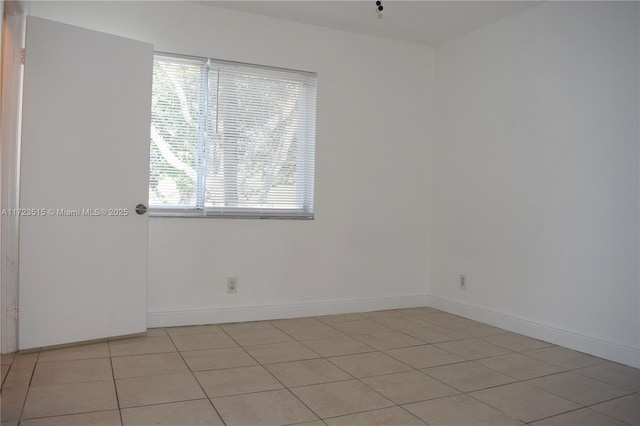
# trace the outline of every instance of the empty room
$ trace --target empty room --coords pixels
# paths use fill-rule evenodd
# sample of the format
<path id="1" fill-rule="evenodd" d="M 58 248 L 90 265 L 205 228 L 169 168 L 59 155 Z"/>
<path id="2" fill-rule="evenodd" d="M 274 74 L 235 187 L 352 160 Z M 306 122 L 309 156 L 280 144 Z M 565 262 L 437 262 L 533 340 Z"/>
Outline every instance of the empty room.
<path id="1" fill-rule="evenodd" d="M 1 368 L 0 418 L 2 426 L 407 425 L 640 426 L 640 3 L 635 1 L 15 1 L 2 1 L 1 54 Z"/>

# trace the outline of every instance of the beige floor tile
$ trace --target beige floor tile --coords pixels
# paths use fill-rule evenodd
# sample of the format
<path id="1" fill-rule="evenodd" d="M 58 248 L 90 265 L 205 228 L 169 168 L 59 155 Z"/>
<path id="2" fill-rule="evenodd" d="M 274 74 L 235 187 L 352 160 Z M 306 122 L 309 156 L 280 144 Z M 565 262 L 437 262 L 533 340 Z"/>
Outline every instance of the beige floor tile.
<path id="1" fill-rule="evenodd" d="M 506 348 L 513 351 L 518 352 L 528 351 L 541 348 L 553 346 L 553 344 L 543 341 L 535 339 L 515 333 L 507 332 L 507 333 L 486 337 L 483 339 L 489 342 Z"/>
<path id="2" fill-rule="evenodd" d="M 23 363 L 21 364 L 12 364 L 3 383 L 3 387 L 24 387 L 29 385 L 35 368 L 35 364 L 27 363 Z"/>
<path id="3" fill-rule="evenodd" d="M 514 418 L 527 423 L 560 414 L 577 409 L 582 407 L 577 404 L 525 383 L 514 383 L 493 388 L 477 391 L 470 394 L 471 396 L 484 402 Z"/>
<path id="4" fill-rule="evenodd" d="M 320 420 L 316 420 L 310 422 L 296 423 L 291 426 L 326 426 L 326 424 L 324 421 Z"/>
<path id="5" fill-rule="evenodd" d="M 587 408 L 577 410 L 531 423 L 532 426 L 628 426 L 628 424 L 619 421 Z"/>
<path id="6" fill-rule="evenodd" d="M 591 408 L 601 413 L 635 426 L 640 425 L 640 394 L 637 393 L 592 406 Z"/>
<path id="7" fill-rule="evenodd" d="M 455 341 L 439 343 L 434 345 L 435 346 L 470 360 L 485 358 L 509 354 L 512 353 L 510 350 L 479 339 L 467 339 Z"/>
<path id="8" fill-rule="evenodd" d="M 30 387 L 24 409 L 23 418 L 29 418 L 46 417 L 117 409 L 118 405 L 113 381 L 99 381 L 82 383 L 60 384 L 36 387 Z"/>
<path id="9" fill-rule="evenodd" d="M 399 312 L 409 315 L 422 315 L 432 313 L 437 313 L 442 312 L 434 308 L 428 307 L 415 307 L 417 308 L 412 308 L 400 309 Z"/>
<path id="10" fill-rule="evenodd" d="M 471 337 L 469 334 L 459 331 L 452 330 L 439 326 L 434 326 L 403 330 L 404 333 L 427 343 L 436 343 L 452 341 L 465 339 Z"/>
<path id="11" fill-rule="evenodd" d="M 171 337 L 179 351 L 187 351 L 211 349 L 217 349 L 235 347 L 239 346 L 227 335 L 223 331 L 218 333 L 176 335 Z"/>
<path id="12" fill-rule="evenodd" d="M 227 426 L 263 426 L 293 424 L 316 420 L 318 418 L 294 396 L 287 390 L 272 391 L 218 398 L 211 400 Z"/>
<path id="13" fill-rule="evenodd" d="M 442 383 L 419 371 L 408 371 L 410 372 L 399 373 L 362 379 L 363 382 L 397 404 L 404 404 L 458 394 L 458 391 Z"/>
<path id="14" fill-rule="evenodd" d="M 292 387 L 323 383 L 346 380 L 351 379 L 352 377 L 326 360 L 322 359 L 313 359 L 309 360 L 297 361 L 267 365 L 265 368 L 287 387 Z"/>
<path id="15" fill-rule="evenodd" d="M 420 426 L 426 424 L 400 407 L 392 407 L 372 411 L 325 419 L 325 423 L 330 426 L 388 426 L 392 425 L 413 426 Z"/>
<path id="16" fill-rule="evenodd" d="M 535 426 L 617 426 L 640 423 L 640 396 L 640 371 L 628 367 L 431 308 L 426 307 L 268 321 L 151 329 L 138 335 L 46 350 L 38 349 L 2 356 L 1 426 L 107 426 L 120 425 L 119 401 L 125 426 L 166 425 L 223 425 L 223 418 L 230 425 L 304 424 L 311 426 L 326 424 L 317 415 L 330 425 L 433 425 L 514 424 L 536 421 Z M 420 411 L 422 419 L 406 410 L 407 406 Z"/>
<path id="17" fill-rule="evenodd" d="M 131 408 L 122 409 L 122 418 L 124 426 L 175 426 L 179 425 L 190 426 L 212 426 L 223 425 L 222 421 L 209 401 L 205 400 L 197 400 Z"/>
<path id="18" fill-rule="evenodd" d="M 375 351 L 375 349 L 361 342 L 350 337 L 346 337 L 344 338 L 340 338 L 322 339 L 310 341 L 305 341 L 304 344 L 320 355 L 326 357 L 363 353 Z"/>
<path id="19" fill-rule="evenodd" d="M 196 326 L 172 327 L 166 329 L 166 331 L 170 336 L 193 335 L 199 334 L 218 333 L 216 334 L 222 333 L 222 329 L 217 325 L 200 325 Z"/>
<path id="20" fill-rule="evenodd" d="M 257 363 L 245 350 L 239 347 L 232 348 L 216 349 L 210 350 L 190 351 L 180 352 L 189 367 L 193 371 L 199 371 L 257 365 Z"/>
<path id="21" fill-rule="evenodd" d="M 39 361 L 40 350 L 29 350 L 25 351 L 19 351 L 16 355 L 12 363 L 13 364 L 34 364 Z"/>
<path id="22" fill-rule="evenodd" d="M 3 365 L 10 365 L 12 362 L 15 356 L 15 353 L 10 353 L 8 354 L 2 354 L 0 357 L 0 364 Z"/>
<path id="23" fill-rule="evenodd" d="M 21 422 L 21 426 L 121 426 L 120 414 L 118 410 L 111 410 L 107 411 L 102 411 L 87 413 L 42 418 L 25 420 Z"/>
<path id="24" fill-rule="evenodd" d="M 406 316 L 406 314 L 403 314 L 400 310 L 390 309 L 388 310 L 381 310 L 377 311 L 365 312 L 361 313 L 360 315 L 368 319 L 384 319 L 393 317 Z"/>
<path id="25" fill-rule="evenodd" d="M 418 328 L 431 326 L 431 323 L 426 322 L 419 319 L 414 316 L 410 316 L 400 316 L 381 318 L 372 318 L 372 320 L 381 324 L 394 330 L 402 330 Z"/>
<path id="26" fill-rule="evenodd" d="M 91 344 L 68 347 L 58 349 L 46 350 L 41 351 L 38 362 L 43 362 L 69 360 L 100 358 L 107 358 L 110 356 L 108 342 L 100 342 Z"/>
<path id="27" fill-rule="evenodd" d="M 456 323 L 449 326 L 444 326 L 454 330 L 461 331 L 473 337 L 478 337 L 478 338 L 491 336 L 505 333 L 506 331 L 497 327 L 492 326 L 480 323 L 475 321 L 470 323 Z"/>
<path id="28" fill-rule="evenodd" d="M 317 354 L 307 347 L 297 342 L 291 342 L 287 343 L 279 343 L 275 344 L 251 346 L 245 347 L 246 351 L 259 362 L 263 364 L 301 360 L 316 358 L 320 358 Z"/>
<path id="29" fill-rule="evenodd" d="M 392 331 L 391 332 L 387 332 L 361 335 L 357 336 L 357 339 L 377 349 L 382 350 L 394 349 L 398 348 L 421 345 L 425 343 L 417 339 L 400 332 Z"/>
<path id="30" fill-rule="evenodd" d="M 382 332 L 391 331 L 391 329 L 379 323 L 366 319 L 364 320 L 360 320 L 344 322 L 340 322 L 332 324 L 332 328 L 333 327 L 346 334 L 350 336 L 354 336 L 364 334 L 369 334 Z"/>
<path id="31" fill-rule="evenodd" d="M 485 326 L 486 324 L 481 323 L 477 321 L 462 317 L 456 316 L 450 318 L 448 321 L 445 321 L 443 326 L 458 329 L 472 329 L 478 327 Z"/>
<path id="32" fill-rule="evenodd" d="M 37 363 L 31 383 L 31 387 L 68 383 L 74 383 L 98 381 L 107 381 L 113 379 L 110 358 L 99 358 L 95 359 L 91 359 L 60 361 L 56 361 L 41 363 Z"/>
<path id="33" fill-rule="evenodd" d="M 284 386 L 270 374 L 266 369 L 261 366 L 244 367 L 196 372 L 195 376 L 206 393 L 208 397 L 212 398 L 240 394 L 280 389 Z"/>
<path id="34" fill-rule="evenodd" d="M 157 353 L 175 352 L 176 348 L 168 336 L 155 336 L 151 337 L 137 337 L 115 340 L 109 342 L 110 352 L 112 357 L 119 356 L 137 355 Z"/>
<path id="35" fill-rule="evenodd" d="M 366 319 L 366 318 L 357 313 L 349 313 L 345 314 L 340 314 L 315 317 L 320 321 L 324 323 L 330 324 L 334 323 L 343 322 L 362 320 Z"/>
<path id="36" fill-rule="evenodd" d="M 487 367 L 520 380 L 525 380 L 557 373 L 564 371 L 564 369 L 521 354 L 511 354 L 492 358 L 478 360 L 477 362 Z"/>
<path id="37" fill-rule="evenodd" d="M 466 361 L 464 358 L 458 356 L 431 345 L 423 345 L 425 346 L 420 346 L 384 351 L 389 355 L 415 368 L 424 368 Z"/>
<path id="38" fill-rule="evenodd" d="M 464 425 L 485 426 L 516 426 L 522 423 L 512 418 L 492 407 L 476 400 L 466 395 L 460 395 L 440 399 L 410 404 L 403 406 L 407 410 L 431 425 L 446 426 L 459 426 Z"/>
<path id="39" fill-rule="evenodd" d="M 620 364 L 611 362 L 606 363 L 580 369 L 574 372 L 612 384 L 619 387 L 633 391 L 640 391 L 640 370 L 635 368 Z"/>
<path id="40" fill-rule="evenodd" d="M 566 348 L 557 346 L 524 352 L 525 355 L 544 361 L 550 364 L 558 366 L 568 370 L 582 368 L 598 364 L 605 362 L 605 360 Z"/>
<path id="41" fill-rule="evenodd" d="M 566 372 L 530 380 L 527 383 L 555 394 L 569 400 L 585 405 L 591 405 L 626 395 L 631 392 L 600 381 L 572 372 Z"/>
<path id="42" fill-rule="evenodd" d="M 292 329 L 303 327 L 320 326 L 325 325 L 317 319 L 313 317 L 305 317 L 303 318 L 297 318 L 274 320 L 270 321 L 271 324 L 284 331 L 287 332 Z"/>
<path id="43" fill-rule="evenodd" d="M 461 363 L 434 367 L 423 370 L 424 372 L 437 379 L 463 392 L 468 392 L 506 384 L 514 382 L 515 379 L 473 362 L 465 362 Z"/>
<path id="44" fill-rule="evenodd" d="M 28 385 L 17 387 L 3 387 L 2 390 L 0 408 L 0 418 L 3 421 L 17 421 L 20 419 L 28 390 Z"/>
<path id="45" fill-rule="evenodd" d="M 270 329 L 244 330 L 236 330 L 228 331 L 229 335 L 239 344 L 242 346 L 247 346 L 293 342 L 294 340 L 281 330 L 275 328 Z"/>
<path id="46" fill-rule="evenodd" d="M 380 395 L 363 384 L 355 380 L 350 381 L 337 382 L 293 388 L 290 390 L 318 415 L 322 418 L 338 416 L 388 407 L 395 404 Z"/>
<path id="47" fill-rule="evenodd" d="M 415 315 L 420 319 L 429 323 L 443 326 L 452 322 L 463 319 L 461 317 L 440 311 L 436 312 L 430 313 Z"/>
<path id="48" fill-rule="evenodd" d="M 179 353 L 175 352 L 166 353 L 116 357 L 112 358 L 114 377 L 117 379 L 134 377 L 178 373 L 187 373 L 189 370 Z"/>
<path id="49" fill-rule="evenodd" d="M 301 341 L 322 339 L 329 338 L 345 338 L 347 336 L 335 329 L 321 323 L 319 325 L 305 326 L 285 329 L 286 333 L 295 339 Z"/>
<path id="50" fill-rule="evenodd" d="M 360 378 L 407 371 L 411 370 L 410 367 L 381 352 L 373 352 L 369 353 L 349 355 L 329 358 L 328 360 L 356 378 Z"/>
<path id="51" fill-rule="evenodd" d="M 220 326 L 223 330 L 227 332 L 252 330 L 265 329 L 269 328 L 271 329 L 276 328 L 268 321 L 254 321 L 250 322 L 242 322 L 222 324 Z"/>
<path id="52" fill-rule="evenodd" d="M 204 393 L 191 373 L 173 374 L 120 379 L 116 379 L 116 384 L 121 408 L 181 401 L 206 398 Z"/>

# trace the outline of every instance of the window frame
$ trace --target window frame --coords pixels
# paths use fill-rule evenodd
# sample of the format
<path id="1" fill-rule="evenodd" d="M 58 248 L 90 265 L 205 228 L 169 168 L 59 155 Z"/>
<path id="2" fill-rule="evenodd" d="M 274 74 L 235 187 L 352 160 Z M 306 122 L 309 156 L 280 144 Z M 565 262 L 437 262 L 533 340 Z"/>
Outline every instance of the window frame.
<path id="1" fill-rule="evenodd" d="M 154 63 L 156 57 L 173 58 L 180 60 L 203 62 L 209 68 L 211 64 L 238 66 L 246 68 L 255 68 L 259 70 L 270 70 L 289 73 L 295 73 L 305 77 L 314 79 L 312 98 L 314 102 L 312 111 L 313 117 L 311 141 L 305 141 L 306 148 L 311 151 L 302 163 L 296 162 L 296 174 L 300 173 L 299 168 L 311 167 L 311 178 L 302 180 L 301 185 L 305 187 L 301 190 L 306 194 L 310 192 L 310 197 L 302 197 L 303 203 L 300 208 L 271 208 L 249 207 L 207 207 L 203 199 L 206 188 L 206 183 L 201 181 L 207 177 L 198 175 L 196 198 L 196 205 L 192 207 L 181 205 L 149 205 L 148 213 L 150 217 L 179 218 L 177 217 L 194 218 L 258 219 L 303 220 L 315 220 L 315 152 L 317 105 L 317 73 L 293 69 L 217 59 L 199 56 L 187 55 L 158 51 L 154 51 Z M 309 88 L 305 85 L 305 89 Z"/>

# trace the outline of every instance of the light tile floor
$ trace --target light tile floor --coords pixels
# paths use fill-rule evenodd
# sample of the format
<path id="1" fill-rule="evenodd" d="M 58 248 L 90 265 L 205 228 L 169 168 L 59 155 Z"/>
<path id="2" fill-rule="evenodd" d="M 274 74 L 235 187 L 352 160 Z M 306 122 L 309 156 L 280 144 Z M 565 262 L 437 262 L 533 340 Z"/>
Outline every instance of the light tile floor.
<path id="1" fill-rule="evenodd" d="M 223 425 L 425 425 L 490 425 L 581 426 L 640 425 L 640 374 L 638 370 L 426 307 L 298 319 L 153 329 L 140 336 L 70 347 L 2 356 L 1 426 L 133 426 L 156 425 L 178 426 Z"/>

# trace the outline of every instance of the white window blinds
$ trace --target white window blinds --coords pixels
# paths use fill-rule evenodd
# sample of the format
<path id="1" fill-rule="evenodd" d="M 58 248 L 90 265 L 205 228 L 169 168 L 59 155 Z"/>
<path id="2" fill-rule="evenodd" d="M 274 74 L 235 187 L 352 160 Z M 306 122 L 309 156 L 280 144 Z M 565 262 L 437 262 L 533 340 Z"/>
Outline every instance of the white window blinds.
<path id="1" fill-rule="evenodd" d="M 316 74 L 204 59 L 156 55 L 154 63 L 151 139 L 150 203 L 152 215 L 249 217 L 313 218 L 316 82 Z"/>

